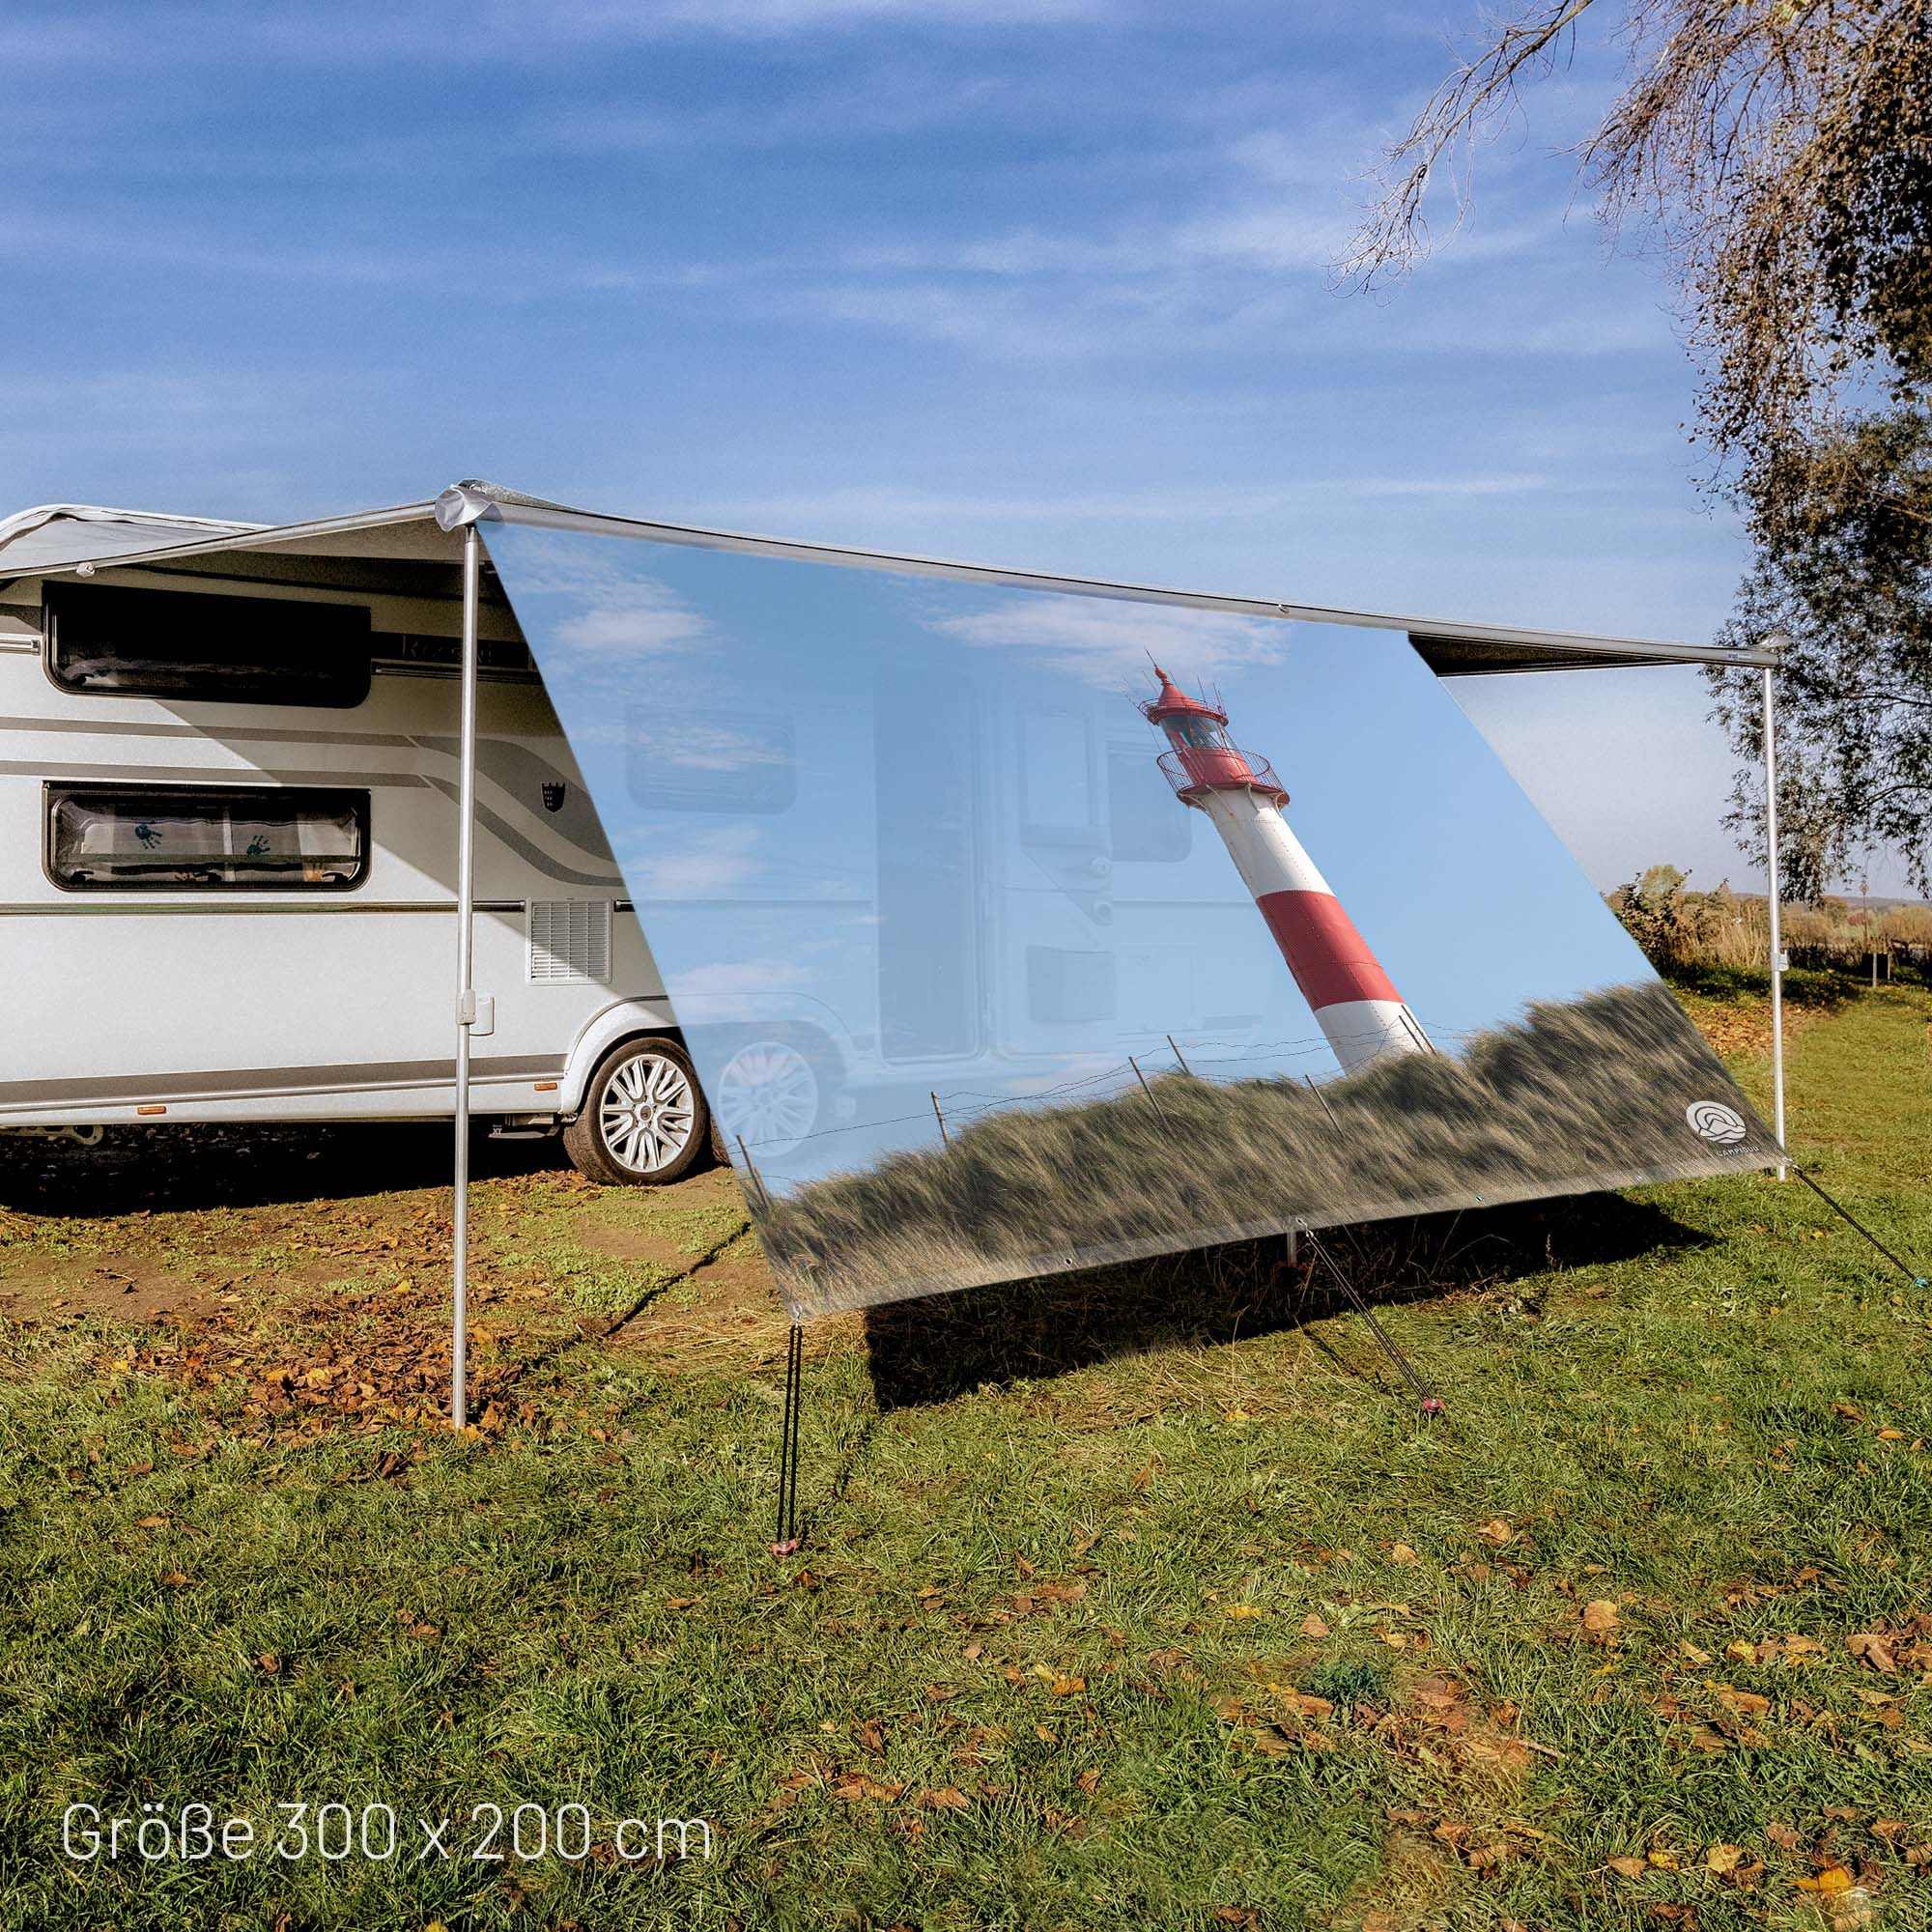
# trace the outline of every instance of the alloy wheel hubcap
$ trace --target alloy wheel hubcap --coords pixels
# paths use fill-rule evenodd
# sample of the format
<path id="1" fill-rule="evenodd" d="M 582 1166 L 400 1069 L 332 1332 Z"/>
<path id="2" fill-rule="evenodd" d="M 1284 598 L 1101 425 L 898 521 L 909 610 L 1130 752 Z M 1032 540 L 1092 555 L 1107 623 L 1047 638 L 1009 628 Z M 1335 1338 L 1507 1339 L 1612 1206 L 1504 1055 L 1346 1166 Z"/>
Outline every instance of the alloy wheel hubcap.
<path id="1" fill-rule="evenodd" d="M 696 1120 L 696 1106 L 690 1079 L 676 1064 L 656 1053 L 641 1053 L 620 1065 L 608 1083 L 599 1105 L 599 1127 L 603 1143 L 616 1162 L 637 1173 L 653 1173 L 672 1163 L 689 1146 Z"/>

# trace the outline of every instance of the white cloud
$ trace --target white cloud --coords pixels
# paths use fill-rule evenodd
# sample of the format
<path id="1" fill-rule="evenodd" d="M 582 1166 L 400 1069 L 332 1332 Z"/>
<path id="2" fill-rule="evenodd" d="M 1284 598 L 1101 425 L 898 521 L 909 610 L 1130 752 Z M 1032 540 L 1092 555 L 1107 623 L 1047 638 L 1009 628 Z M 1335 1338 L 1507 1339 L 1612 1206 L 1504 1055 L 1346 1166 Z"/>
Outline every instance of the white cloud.
<path id="1" fill-rule="evenodd" d="M 935 619 L 929 627 L 970 646 L 1012 649 L 1037 653 L 1047 667 L 1100 689 L 1115 691 L 1123 679 L 1146 682 L 1151 659 L 1197 680 L 1236 667 L 1279 663 L 1290 638 L 1287 624 L 1228 613 L 1070 595 L 1029 595 L 967 616 Z"/>
<path id="2" fill-rule="evenodd" d="M 629 584 L 619 592 L 604 591 L 588 610 L 556 625 L 553 638 L 576 656 L 599 659 L 661 656 L 677 651 L 706 636 L 708 621 L 668 593 L 646 584 Z"/>
<path id="3" fill-rule="evenodd" d="M 771 737 L 688 715 L 666 716 L 634 706 L 626 742 L 654 765 L 719 774 L 742 773 L 762 768 L 783 768 L 793 761 L 790 747 Z"/>
<path id="4" fill-rule="evenodd" d="M 757 847 L 761 835 L 756 827 L 736 826 L 697 832 L 682 838 L 674 849 L 668 849 L 654 837 L 649 843 L 627 847 L 617 855 L 626 880 L 638 897 L 645 899 L 712 896 L 748 884 L 759 870 Z"/>

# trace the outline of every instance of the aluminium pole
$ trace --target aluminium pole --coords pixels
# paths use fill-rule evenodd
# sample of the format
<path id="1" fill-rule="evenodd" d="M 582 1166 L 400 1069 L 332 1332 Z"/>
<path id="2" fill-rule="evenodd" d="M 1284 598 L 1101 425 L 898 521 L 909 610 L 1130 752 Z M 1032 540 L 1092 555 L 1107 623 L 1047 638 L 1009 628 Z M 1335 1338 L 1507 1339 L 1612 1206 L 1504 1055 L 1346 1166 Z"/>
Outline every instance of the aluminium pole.
<path id="1" fill-rule="evenodd" d="M 473 981 L 474 851 L 480 554 L 480 535 L 473 522 L 464 526 L 458 851 L 457 867 L 458 930 L 453 1164 L 454 1168 L 451 1428 L 461 1432 L 467 1425 L 467 1318 L 471 1028 L 477 1015 Z"/>
<path id="2" fill-rule="evenodd" d="M 1781 889 L 1777 820 L 1774 669 L 1766 665 L 1762 670 L 1762 722 L 1763 762 L 1766 791 L 1766 854 L 1769 917 L 1774 1091 L 1774 1133 L 1781 1154 L 1785 1146 L 1786 1127 L 1782 994 L 1783 962 L 1780 911 Z M 1787 1179 L 1789 1169 L 1781 1160 L 1776 1171 L 1780 1181 Z"/>

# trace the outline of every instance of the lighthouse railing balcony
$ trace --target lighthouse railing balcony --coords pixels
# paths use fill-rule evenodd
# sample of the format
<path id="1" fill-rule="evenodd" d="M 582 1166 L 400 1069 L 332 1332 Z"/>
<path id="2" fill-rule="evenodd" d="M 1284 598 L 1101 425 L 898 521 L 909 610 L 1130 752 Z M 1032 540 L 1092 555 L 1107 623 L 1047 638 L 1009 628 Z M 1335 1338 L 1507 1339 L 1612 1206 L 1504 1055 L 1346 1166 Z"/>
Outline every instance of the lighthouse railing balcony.
<path id="1" fill-rule="evenodd" d="M 1227 745 L 1169 750 L 1156 760 L 1175 793 L 1184 799 L 1194 792 L 1210 789 L 1255 789 L 1286 803 L 1288 795 L 1265 757 Z"/>

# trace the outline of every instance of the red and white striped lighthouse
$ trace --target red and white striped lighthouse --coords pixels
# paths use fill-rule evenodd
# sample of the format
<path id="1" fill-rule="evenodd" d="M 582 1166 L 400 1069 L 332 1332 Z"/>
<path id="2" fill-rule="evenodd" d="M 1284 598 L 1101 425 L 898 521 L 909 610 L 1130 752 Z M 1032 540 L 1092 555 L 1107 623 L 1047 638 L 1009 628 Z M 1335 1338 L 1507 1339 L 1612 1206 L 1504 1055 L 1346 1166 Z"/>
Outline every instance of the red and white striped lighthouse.
<path id="1" fill-rule="evenodd" d="M 1236 749 L 1228 739 L 1226 712 L 1181 693 L 1156 665 L 1160 693 L 1140 708 L 1171 743 L 1158 762 L 1182 803 L 1201 810 L 1212 820 L 1345 1073 L 1386 1055 L 1435 1050 L 1282 814 L 1289 798 L 1266 760 Z"/>

